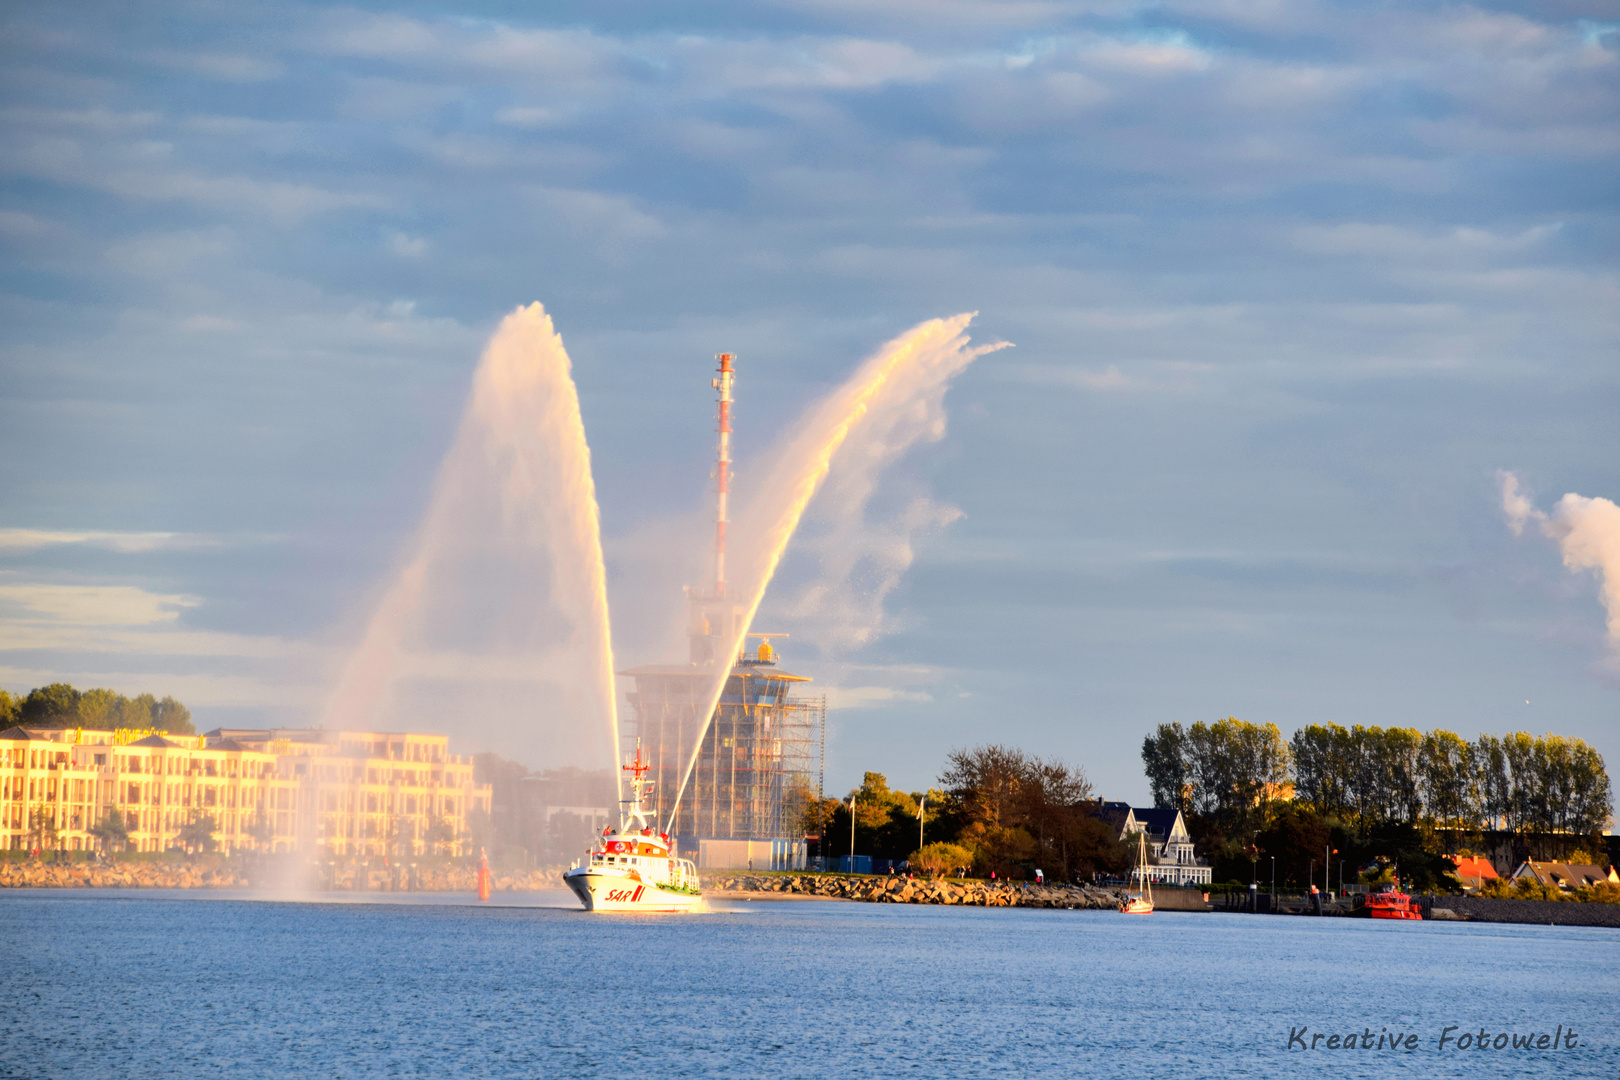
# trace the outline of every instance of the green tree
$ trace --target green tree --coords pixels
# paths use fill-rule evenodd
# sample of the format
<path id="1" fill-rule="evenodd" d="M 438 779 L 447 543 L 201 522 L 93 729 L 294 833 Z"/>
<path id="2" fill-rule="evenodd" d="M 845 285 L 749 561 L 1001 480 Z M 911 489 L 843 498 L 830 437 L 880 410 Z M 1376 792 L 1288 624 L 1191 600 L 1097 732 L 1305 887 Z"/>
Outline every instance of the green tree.
<path id="1" fill-rule="evenodd" d="M 12 727 L 20 722 L 22 701 L 0 687 L 0 729 Z"/>
<path id="2" fill-rule="evenodd" d="M 101 730 L 109 730 L 115 727 L 120 716 L 122 703 L 127 699 L 109 688 L 93 688 L 82 693 L 79 698 L 78 709 L 79 724 L 86 728 Z"/>
<path id="3" fill-rule="evenodd" d="M 146 729 L 154 726 L 154 711 L 159 703 L 151 693 L 143 693 L 137 697 L 122 699 L 115 727 L 131 729 Z"/>
<path id="4" fill-rule="evenodd" d="M 121 851 L 129 842 L 129 828 L 117 807 L 110 809 L 107 815 L 89 829 L 88 833 L 99 842 L 101 849 L 105 852 Z"/>
<path id="5" fill-rule="evenodd" d="M 1155 807 L 1176 807 L 1186 814 L 1192 811 L 1190 796 L 1192 780 L 1192 772 L 1189 759 L 1190 747 L 1187 734 L 1179 722 L 1159 724 L 1154 733 L 1144 739 L 1141 754 Z"/>
<path id="6" fill-rule="evenodd" d="M 1276 813 L 1268 827 L 1256 836 L 1255 843 L 1262 855 L 1276 859 L 1276 872 L 1278 884 L 1301 889 L 1308 887 L 1313 876 L 1317 882 L 1322 880 L 1320 874 L 1311 875 L 1311 864 L 1313 860 L 1319 870 L 1323 865 L 1325 853 L 1331 850 L 1330 824 L 1325 817 L 1309 805 L 1287 805 Z"/>
<path id="7" fill-rule="evenodd" d="M 218 828 L 214 815 L 194 812 L 188 821 L 177 833 L 178 841 L 187 854 L 206 853 L 214 851 L 217 845 L 214 835 Z"/>
<path id="8" fill-rule="evenodd" d="M 1188 730 L 1194 811 L 1228 835 L 1246 835 L 1268 820 L 1272 803 L 1280 798 L 1291 773 L 1288 746 L 1275 724 L 1256 725 L 1230 717 L 1212 724 L 1196 723 Z"/>
<path id="9" fill-rule="evenodd" d="M 57 826 L 54 812 L 47 810 L 42 802 L 36 803 L 28 815 L 28 832 L 30 847 L 41 851 L 52 850 L 56 845 L 61 831 Z"/>
<path id="10" fill-rule="evenodd" d="M 197 734 L 192 724 L 190 710 L 170 696 L 165 696 L 152 710 L 154 727 L 171 734 Z"/>
<path id="11" fill-rule="evenodd" d="M 79 724 L 78 709 L 80 694 L 72 685 L 64 683 L 54 683 L 30 691 L 20 710 L 22 723 L 36 726 L 51 727 L 73 727 Z"/>
<path id="12" fill-rule="evenodd" d="M 960 845 L 940 842 L 928 844 L 910 854 L 908 860 L 912 867 L 931 877 L 947 876 L 972 867 L 973 853 Z"/>
<path id="13" fill-rule="evenodd" d="M 1477 785 L 1474 774 L 1471 745 L 1451 731 L 1435 730 L 1424 736 L 1419 754 L 1419 763 L 1423 802 L 1426 815 L 1438 826 L 1456 829 L 1471 828 L 1476 821 Z"/>

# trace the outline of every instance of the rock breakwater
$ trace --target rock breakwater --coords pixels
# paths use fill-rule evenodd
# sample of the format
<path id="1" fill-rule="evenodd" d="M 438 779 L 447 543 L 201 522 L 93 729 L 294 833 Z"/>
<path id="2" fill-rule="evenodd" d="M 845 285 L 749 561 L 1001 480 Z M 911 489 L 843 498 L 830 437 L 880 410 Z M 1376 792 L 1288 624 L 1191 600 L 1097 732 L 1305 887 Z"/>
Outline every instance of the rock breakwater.
<path id="1" fill-rule="evenodd" d="M 720 875 L 705 879 L 705 889 L 719 893 L 763 893 L 872 902 L 998 907 L 1056 908 L 1074 910 L 1111 910 L 1120 903 L 1119 892 L 1091 886 L 1066 886 L 937 879 L 910 879 L 899 877 L 858 877 L 806 874 L 772 874 L 768 875 Z"/>
<path id="2" fill-rule="evenodd" d="M 127 863 L 119 864 L 9 862 L 0 864 L 0 888 L 81 888 L 228 889 L 249 887 L 249 882 L 238 869 L 220 866 L 208 867 L 186 864 Z"/>

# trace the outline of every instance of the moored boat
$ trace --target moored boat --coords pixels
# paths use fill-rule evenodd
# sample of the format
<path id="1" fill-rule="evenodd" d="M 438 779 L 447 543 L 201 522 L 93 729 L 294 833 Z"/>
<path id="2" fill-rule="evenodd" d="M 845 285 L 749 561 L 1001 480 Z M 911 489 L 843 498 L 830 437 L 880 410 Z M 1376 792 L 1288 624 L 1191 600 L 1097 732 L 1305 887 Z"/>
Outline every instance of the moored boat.
<path id="1" fill-rule="evenodd" d="M 651 784 L 643 778 L 649 770 L 638 745 L 634 761 L 623 770 L 632 774 L 631 794 L 617 827 L 608 826 L 581 862 L 564 873 L 564 881 L 589 911 L 680 912 L 690 910 L 701 898 L 697 868 L 688 860 L 678 858 L 672 838 L 655 829 L 642 805 L 644 792 Z"/>
<path id="2" fill-rule="evenodd" d="M 1413 905 L 1411 896 L 1401 891 L 1398 880 L 1382 887 L 1378 892 L 1368 895 L 1363 906 L 1365 913 L 1372 918 L 1400 920 L 1422 920 L 1421 911 Z"/>
<path id="3" fill-rule="evenodd" d="M 1119 912 L 1129 914 L 1146 914 L 1154 911 L 1145 844 L 1145 834 L 1139 833 L 1139 855 L 1133 876 L 1138 876 L 1144 891 L 1140 893 L 1128 893 L 1119 905 Z"/>

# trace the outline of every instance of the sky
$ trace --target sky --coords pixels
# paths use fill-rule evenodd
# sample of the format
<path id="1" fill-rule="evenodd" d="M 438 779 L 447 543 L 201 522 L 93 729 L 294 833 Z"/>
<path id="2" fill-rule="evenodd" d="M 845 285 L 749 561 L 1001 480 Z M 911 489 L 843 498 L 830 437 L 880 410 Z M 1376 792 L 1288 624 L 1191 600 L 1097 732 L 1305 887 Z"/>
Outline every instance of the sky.
<path id="1" fill-rule="evenodd" d="M 6 6 L 0 27 L 0 686 L 16 693 L 54 681 L 179 697 L 201 726 L 311 723 L 418 529 L 488 336 L 517 305 L 543 302 L 571 354 L 591 451 L 623 664 L 660 661 L 661 629 L 636 624 L 649 578 L 638 570 L 701 521 L 710 482 L 713 353 L 738 354 L 735 454 L 744 477 L 800 415 L 882 345 L 924 320 L 975 311 L 974 343 L 1011 342 L 956 375 L 942 404 L 945 428 L 892 463 L 861 527 L 903 542 L 906 554 L 869 603 L 872 633 L 822 635 L 793 599 L 816 572 L 813 545 L 792 552 L 757 626 L 790 631 L 782 661 L 830 697 L 825 787 L 841 794 L 870 769 L 911 790 L 933 783 L 949 749 L 993 741 L 1082 765 L 1104 796 L 1145 801 L 1141 739 L 1163 722 L 1355 723 L 1578 735 L 1620 764 L 1620 669 L 1596 569 L 1567 569 L 1551 536 L 1509 526 L 1499 472 L 1546 512 L 1565 494 L 1620 499 L 1620 215 L 1620 4 L 1236 3 L 891 2 L 255 5 L 154 3 Z M 464 702 L 440 692 L 425 723 L 538 768 L 580 763 L 513 734 L 545 701 Z"/>

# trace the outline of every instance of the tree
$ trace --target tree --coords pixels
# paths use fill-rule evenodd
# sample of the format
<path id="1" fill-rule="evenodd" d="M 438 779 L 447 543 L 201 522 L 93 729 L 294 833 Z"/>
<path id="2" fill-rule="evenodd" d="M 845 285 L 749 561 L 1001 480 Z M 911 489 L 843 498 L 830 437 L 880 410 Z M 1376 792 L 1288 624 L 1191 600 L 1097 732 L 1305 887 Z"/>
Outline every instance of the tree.
<path id="1" fill-rule="evenodd" d="M 159 703 L 151 693 L 144 693 L 134 698 L 125 698 L 121 700 L 116 727 L 131 729 L 146 729 L 154 726 L 154 711 Z"/>
<path id="2" fill-rule="evenodd" d="M 102 850 L 106 852 L 120 851 L 129 843 L 129 829 L 120 811 L 114 806 L 103 819 L 88 830 L 89 834 L 98 841 Z"/>
<path id="3" fill-rule="evenodd" d="M 25 724 L 48 727 L 69 727 L 78 725 L 79 692 L 68 683 L 54 683 L 31 691 L 23 702 L 20 712 L 20 721 Z"/>
<path id="4" fill-rule="evenodd" d="M 177 833 L 178 842 L 188 854 L 213 852 L 217 845 L 213 834 L 217 831 L 217 824 L 213 815 L 193 813 L 190 819 Z"/>
<path id="5" fill-rule="evenodd" d="M 1175 723 L 1157 725 L 1155 733 L 1144 739 L 1141 755 L 1155 806 L 1179 808 L 1184 813 L 1190 813 L 1192 809 L 1188 795 L 1191 782 L 1188 737 L 1181 724 Z"/>
<path id="6" fill-rule="evenodd" d="M 1352 806 L 1351 780 L 1352 740 L 1350 732 L 1336 724 L 1304 726 L 1295 732 L 1290 744 L 1297 800 L 1311 804 L 1322 814 L 1337 814 L 1347 812 Z"/>
<path id="7" fill-rule="evenodd" d="M 954 811 L 961 825 L 956 840 L 974 851 L 974 866 L 982 873 L 1012 874 L 1039 868 L 1052 877 L 1066 879 L 1076 873 L 1090 874 L 1099 867 L 1112 868 L 1117 855 L 1117 838 L 1092 817 L 1086 801 L 1093 790 L 1082 769 L 1059 761 L 1033 758 L 1006 746 L 989 745 L 950 753 L 939 784 L 946 789 L 948 817 Z"/>
<path id="8" fill-rule="evenodd" d="M 940 842 L 928 844 L 909 855 L 910 865 L 931 877 L 939 877 L 970 868 L 973 862 L 973 853 L 960 845 Z"/>
<path id="9" fill-rule="evenodd" d="M 986 745 L 969 750 L 953 750 L 946 756 L 947 767 L 938 782 L 963 802 L 965 811 L 972 821 L 987 828 L 998 828 L 1016 818 L 1016 801 L 1029 763 L 1022 751 L 998 745 Z"/>
<path id="10" fill-rule="evenodd" d="M 22 701 L 0 687 L 0 728 L 8 728 L 19 723 L 21 711 Z"/>
<path id="11" fill-rule="evenodd" d="M 56 846 L 60 831 L 56 823 L 54 813 L 46 810 L 43 802 L 36 804 L 28 816 L 28 833 L 31 847 L 41 851 L 50 850 Z"/>
<path id="12" fill-rule="evenodd" d="M 1422 795 L 1425 813 L 1437 825 L 1455 829 L 1470 828 L 1474 824 L 1478 785 L 1474 776 L 1472 746 L 1453 732 L 1437 729 L 1424 736 L 1419 753 Z"/>
<path id="13" fill-rule="evenodd" d="M 1188 732 L 1194 812 L 1226 834 L 1247 834 L 1268 820 L 1271 803 L 1280 798 L 1290 776 L 1288 748 L 1275 724 L 1255 725 L 1229 717 L 1213 724 L 1195 723 Z"/>
<path id="14" fill-rule="evenodd" d="M 171 734 L 196 734 L 189 710 L 171 696 L 165 696 L 152 710 L 153 726 Z"/>
<path id="15" fill-rule="evenodd" d="M 107 730 L 114 727 L 121 713 L 121 704 L 125 699 L 113 690 L 102 688 L 95 688 L 83 692 L 80 696 L 78 704 L 78 714 L 79 722 L 83 727 L 101 730 Z"/>

